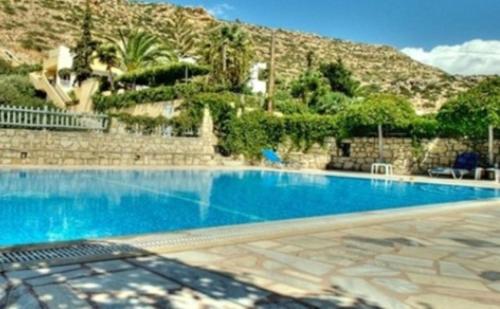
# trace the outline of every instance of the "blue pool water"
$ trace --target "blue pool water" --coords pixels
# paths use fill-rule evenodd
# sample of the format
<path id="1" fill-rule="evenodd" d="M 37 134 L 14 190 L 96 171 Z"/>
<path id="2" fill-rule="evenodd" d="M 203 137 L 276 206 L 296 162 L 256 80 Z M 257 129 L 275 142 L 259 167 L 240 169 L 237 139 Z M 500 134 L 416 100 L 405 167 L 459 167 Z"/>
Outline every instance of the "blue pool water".
<path id="1" fill-rule="evenodd" d="M 238 224 L 396 208 L 428 204 L 500 198 L 500 191 L 467 187 L 426 184 L 388 183 L 364 179 L 279 172 L 242 171 L 196 171 L 175 170 L 171 171 L 0 171 L 0 246 L 98 238 Z"/>

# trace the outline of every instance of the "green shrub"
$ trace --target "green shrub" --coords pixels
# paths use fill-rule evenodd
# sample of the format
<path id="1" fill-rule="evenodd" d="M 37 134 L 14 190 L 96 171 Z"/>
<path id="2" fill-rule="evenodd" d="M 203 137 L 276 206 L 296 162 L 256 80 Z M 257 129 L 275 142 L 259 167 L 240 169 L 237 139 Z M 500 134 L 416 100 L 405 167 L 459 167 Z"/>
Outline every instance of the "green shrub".
<path id="1" fill-rule="evenodd" d="M 252 112 L 244 114 L 240 117 L 232 119 L 229 125 L 229 130 L 224 142 L 226 149 L 231 153 L 244 155 L 250 159 L 256 159 L 260 158 L 262 149 L 267 148 L 276 148 L 283 139 L 284 135 L 284 123 L 282 118 L 275 117 L 263 112 Z"/>
<path id="2" fill-rule="evenodd" d="M 262 149 L 267 148 L 277 148 L 279 144 L 285 141 L 290 141 L 293 147 L 299 150 L 308 150 L 314 143 L 323 144 L 326 138 L 335 137 L 338 132 L 337 123 L 334 117 L 309 114 L 278 117 L 262 112 L 252 112 L 241 115 L 243 116 L 234 119 L 230 122 L 228 133 L 224 142 L 227 149 L 230 153 L 243 154 L 248 158 L 252 159 L 256 159 L 260 158 Z"/>
<path id="3" fill-rule="evenodd" d="M 200 93 L 204 92 L 204 85 L 201 83 L 190 82 L 188 83 L 180 83 L 175 85 L 175 90 L 178 96 L 182 98 L 190 98 Z"/>
<path id="4" fill-rule="evenodd" d="M 317 71 L 306 71 L 299 76 L 296 80 L 292 81 L 290 87 L 290 91 L 291 95 L 295 98 L 300 98 L 304 104 L 309 105 L 313 97 L 317 96 L 319 93 L 323 93 L 327 91 L 329 87 L 327 81 L 321 73 Z"/>
<path id="5" fill-rule="evenodd" d="M 377 94 L 370 96 L 363 100 L 348 105 L 339 115 L 339 124 L 343 131 L 343 135 L 366 136 L 377 130 L 377 126 L 380 124 L 384 126 L 384 129 L 393 130 L 405 130 L 409 128 L 416 116 L 416 114 L 410 102 L 405 98 L 389 94 Z"/>
<path id="6" fill-rule="evenodd" d="M 339 92 L 335 92 L 327 91 L 328 92 L 319 93 L 315 96 L 313 98 L 310 103 L 310 109 L 314 110 L 317 114 L 325 114 L 332 115 L 336 114 L 345 108 L 349 104 L 354 100 L 344 94 Z"/>
<path id="7" fill-rule="evenodd" d="M 13 68 L 13 74 L 26 75 L 27 75 L 32 72 L 41 71 L 42 69 L 42 65 L 40 64 L 22 64 Z"/>
<path id="8" fill-rule="evenodd" d="M 27 76 L 17 75 L 0 75 L 0 105 L 6 105 L 23 106 L 41 108 L 39 107 L 48 106 L 54 107 L 44 99 L 42 97 L 31 84 Z"/>
<path id="9" fill-rule="evenodd" d="M 458 137 L 468 137 L 474 139 L 486 139 L 489 125 L 500 127 L 500 77 L 493 77 L 485 80 L 475 87 L 450 100 L 442 106 L 437 116 L 438 122 L 439 120 L 444 135 Z"/>
<path id="10" fill-rule="evenodd" d="M 325 139 L 337 136 L 339 131 L 338 128 L 338 124 L 336 118 L 331 116 L 324 116 L 312 114 L 305 114 L 303 115 L 293 115 L 284 117 L 284 135 L 292 141 L 292 146 L 300 150 L 308 150 L 313 144 L 318 144 L 322 145 L 325 141 Z"/>
<path id="11" fill-rule="evenodd" d="M 164 125 L 169 125 L 170 121 L 166 118 L 162 116 L 155 117 L 143 116 L 135 116 L 125 113 L 117 113 L 109 115 L 116 119 L 125 124 L 128 130 L 136 132 L 137 130 L 141 133 L 147 135 L 153 133 L 159 126 Z"/>
<path id="12" fill-rule="evenodd" d="M 433 138 L 438 136 L 440 132 L 440 127 L 439 123 L 434 115 L 427 115 L 425 116 L 415 117 L 410 126 L 408 134 L 413 138 Z"/>
<path id="13" fill-rule="evenodd" d="M 29 64 L 22 64 L 18 66 L 12 66 L 11 63 L 1 58 L 0 59 L 0 75 L 8 75 L 6 74 L 15 75 L 27 75 L 32 72 L 39 71 L 43 68 L 40 64 L 31 65 Z"/>
<path id="14" fill-rule="evenodd" d="M 236 116 L 236 111 L 240 101 L 239 96 L 233 93 L 201 93 L 191 98 L 187 103 L 188 108 L 197 109 L 200 113 L 204 107 L 209 107 L 214 123 L 214 128 L 215 134 L 220 138 L 220 147 L 222 152 L 227 152 L 227 149 L 224 144 L 225 139 L 229 132 L 229 126 L 231 122 Z"/>
<path id="15" fill-rule="evenodd" d="M 275 106 L 276 110 L 286 115 L 299 114 L 305 114 L 309 112 L 309 108 L 302 102 L 297 100 L 291 99 L 292 100 L 280 101 L 275 101 Z"/>
<path id="16" fill-rule="evenodd" d="M 245 112 L 237 118 L 237 110 L 249 101 L 246 99 L 242 104 L 241 96 L 233 93 L 203 93 L 190 97 L 183 105 L 179 116 L 174 118 L 174 126 L 179 128 L 197 130 L 202 119 L 204 106 L 209 108 L 214 122 L 214 130 L 219 139 L 219 150 L 224 154 L 243 154 L 252 160 L 260 157 L 260 151 L 264 148 L 275 148 L 286 139 L 292 142 L 292 146 L 298 149 L 306 149 L 315 143 L 322 144 L 326 138 L 336 136 L 338 128 L 334 117 L 309 114 L 299 114 L 279 117 L 266 113 L 259 109 L 251 112 Z"/>
<path id="17" fill-rule="evenodd" d="M 354 97 L 360 85 L 360 83 L 353 78 L 351 73 L 345 66 L 340 58 L 335 62 L 320 65 L 320 70 L 324 77 L 327 79 L 330 86 L 330 90 L 334 92 L 339 92 L 344 94 L 349 97 Z"/>
<path id="18" fill-rule="evenodd" d="M 164 85 L 173 85 L 178 81 L 184 80 L 186 76 L 186 69 L 189 78 L 202 75 L 205 75 L 209 73 L 209 69 L 205 67 L 193 64 L 185 63 L 176 63 L 176 64 L 165 66 L 161 66 L 137 70 L 127 73 L 120 77 L 118 81 L 129 84 L 147 85 L 153 87 Z"/>
<path id="19" fill-rule="evenodd" d="M 1 58 L 0 59 L 0 74 L 12 74 L 13 68 L 9 62 Z"/>
<path id="20" fill-rule="evenodd" d="M 203 117 L 203 112 L 204 106 L 201 102 L 191 99 L 187 99 L 181 106 L 179 115 L 178 115 L 172 119 L 173 126 L 176 132 L 185 132 L 189 131 L 196 132 L 198 131 L 202 121 Z"/>
<path id="21" fill-rule="evenodd" d="M 168 86 L 151 88 L 138 90 L 127 91 L 121 94 L 114 94 L 106 96 L 99 94 L 94 95 L 93 100 L 95 109 L 99 111 L 105 111 L 114 108 L 119 109 L 134 106 L 138 104 L 142 104 L 159 102 L 168 101 L 176 99 L 178 95 L 174 87 Z"/>

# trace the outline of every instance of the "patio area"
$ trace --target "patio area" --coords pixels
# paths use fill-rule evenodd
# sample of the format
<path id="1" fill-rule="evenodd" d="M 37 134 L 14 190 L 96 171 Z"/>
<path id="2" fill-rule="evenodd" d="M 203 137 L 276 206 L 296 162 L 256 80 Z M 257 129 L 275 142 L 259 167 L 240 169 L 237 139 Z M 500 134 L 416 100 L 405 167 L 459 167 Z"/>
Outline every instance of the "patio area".
<path id="1" fill-rule="evenodd" d="M 500 203 L 457 210 L 430 211 L 421 213 L 406 209 L 407 217 L 386 217 L 377 221 L 356 221 L 347 227 L 333 225 L 320 231 L 284 236 L 269 235 L 261 240 L 140 257 L 57 266 L 46 268 L 5 272 L 0 277 L 0 307 L 27 308 L 106 308 L 110 307 L 165 308 L 281 308 L 498 308 L 500 301 Z"/>

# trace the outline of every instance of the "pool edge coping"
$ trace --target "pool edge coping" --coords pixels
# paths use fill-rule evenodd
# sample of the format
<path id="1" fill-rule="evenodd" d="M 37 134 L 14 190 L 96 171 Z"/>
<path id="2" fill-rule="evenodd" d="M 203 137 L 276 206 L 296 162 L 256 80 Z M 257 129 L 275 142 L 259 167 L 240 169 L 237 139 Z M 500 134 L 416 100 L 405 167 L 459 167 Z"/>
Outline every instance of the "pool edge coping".
<path id="1" fill-rule="evenodd" d="M 467 179 L 459 179 L 432 177 L 424 175 L 399 175 L 387 176 L 379 174 L 375 175 L 366 172 L 335 170 L 309 169 L 275 168 L 266 166 L 238 165 L 234 166 L 228 165 L 190 165 L 168 166 L 153 166 L 129 165 L 107 166 L 83 165 L 70 165 L 66 166 L 48 165 L 4 165 L 0 164 L 0 171 L 17 170 L 52 170 L 75 171 L 80 170 L 129 171 L 157 171 L 180 170 L 228 171 L 259 171 L 297 173 L 306 173 L 312 175 L 334 176 L 343 177 L 402 182 L 419 183 L 436 184 L 496 189 L 500 189 L 500 183 L 494 181 Z"/>
<path id="2" fill-rule="evenodd" d="M 54 249 L 82 244 L 99 243 L 128 246 L 138 250 L 136 253 L 110 254 L 88 256 L 63 260 L 56 259 L 42 262 L 32 262 L 17 264 L 0 264 L 0 272 L 43 267 L 50 267 L 64 265 L 116 259 L 196 250 L 214 247 L 244 243 L 262 241 L 325 232 L 331 232 L 346 228 L 356 228 L 376 224 L 385 224 L 399 220 L 416 219 L 436 214 L 445 214 L 451 211 L 468 210 L 486 207 L 500 207 L 500 200 L 475 201 L 444 203 L 410 207 L 360 212 L 356 213 L 271 221 L 265 222 L 185 230 L 176 232 L 164 232 L 131 236 L 112 237 L 106 238 L 19 246 L 0 248 L 0 252 L 29 251 L 46 248 Z"/>

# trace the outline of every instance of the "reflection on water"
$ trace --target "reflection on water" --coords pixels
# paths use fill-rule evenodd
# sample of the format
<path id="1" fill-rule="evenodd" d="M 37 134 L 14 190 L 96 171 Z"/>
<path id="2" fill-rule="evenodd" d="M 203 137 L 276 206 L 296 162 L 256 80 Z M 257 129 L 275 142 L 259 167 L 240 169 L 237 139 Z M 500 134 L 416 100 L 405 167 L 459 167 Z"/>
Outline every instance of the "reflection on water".
<path id="1" fill-rule="evenodd" d="M 471 188 L 368 180 L 282 172 L 256 171 L 204 171 L 184 170 L 162 171 L 90 171 L 20 171 L 0 172 L 0 245 L 7 245 L 127 235 L 244 223 L 335 214 L 427 204 L 500 197 L 499 191 Z"/>
<path id="2" fill-rule="evenodd" d="M 0 235 L 0 244 L 10 243 L 10 231 L 16 231 L 16 239 L 21 239 L 23 243 L 105 236 L 120 235 L 122 231 L 128 234 L 150 229 L 149 221 L 159 226 L 178 220 L 187 215 L 190 217 L 189 221 L 201 224 L 207 217 L 213 178 L 211 173 L 199 173 L 192 171 L 158 172 L 100 171 L 32 171 L 28 172 L 0 172 L 0 219 L 3 235 Z M 162 231 L 161 227 L 151 231 Z"/>

